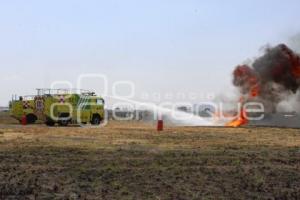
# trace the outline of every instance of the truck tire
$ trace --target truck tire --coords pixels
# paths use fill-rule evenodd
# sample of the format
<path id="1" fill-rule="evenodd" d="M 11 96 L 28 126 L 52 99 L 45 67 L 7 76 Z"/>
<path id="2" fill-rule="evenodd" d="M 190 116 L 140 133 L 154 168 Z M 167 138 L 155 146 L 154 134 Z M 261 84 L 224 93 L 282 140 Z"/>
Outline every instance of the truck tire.
<path id="1" fill-rule="evenodd" d="M 29 124 L 34 124 L 36 122 L 37 118 L 34 114 L 30 114 L 26 115 L 26 122 Z"/>
<path id="2" fill-rule="evenodd" d="M 68 126 L 69 122 L 69 120 L 61 120 L 57 122 L 59 123 L 58 124 L 61 126 Z"/>
<path id="3" fill-rule="evenodd" d="M 44 123 L 48 126 L 54 126 L 55 124 L 55 122 L 51 120 L 48 120 Z"/>
<path id="4" fill-rule="evenodd" d="M 93 125 L 99 125 L 101 121 L 101 117 L 98 115 L 93 115 L 91 123 Z"/>
<path id="5" fill-rule="evenodd" d="M 62 113 L 59 117 L 59 118 L 63 118 L 62 119 L 58 121 L 58 124 L 61 126 L 68 126 L 68 125 L 70 121 L 70 119 L 65 119 L 68 118 L 69 118 L 70 114 L 68 113 Z"/>

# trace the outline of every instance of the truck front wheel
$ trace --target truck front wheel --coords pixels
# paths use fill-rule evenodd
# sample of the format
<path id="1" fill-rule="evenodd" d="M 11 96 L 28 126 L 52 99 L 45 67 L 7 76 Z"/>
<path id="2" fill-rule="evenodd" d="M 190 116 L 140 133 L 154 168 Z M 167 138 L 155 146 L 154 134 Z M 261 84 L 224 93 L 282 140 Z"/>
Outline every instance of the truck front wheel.
<path id="1" fill-rule="evenodd" d="M 29 124 L 34 124 L 36 122 L 37 118 L 34 114 L 30 114 L 26 115 L 26 122 Z"/>

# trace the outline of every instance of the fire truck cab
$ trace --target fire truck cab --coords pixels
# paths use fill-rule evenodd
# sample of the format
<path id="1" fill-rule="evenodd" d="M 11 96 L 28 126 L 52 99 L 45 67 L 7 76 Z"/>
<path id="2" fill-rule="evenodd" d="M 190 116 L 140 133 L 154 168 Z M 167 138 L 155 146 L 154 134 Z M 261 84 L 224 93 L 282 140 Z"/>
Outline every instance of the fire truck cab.
<path id="1" fill-rule="evenodd" d="M 35 97 L 34 95 L 31 95 L 27 96 L 20 96 L 18 99 L 15 95 L 12 99 L 9 104 L 10 112 L 10 116 L 16 119 L 21 122 L 22 118 L 24 117 L 26 118 L 26 122 L 29 124 L 35 123 L 38 118 L 35 112 L 36 109 L 35 104 Z"/>

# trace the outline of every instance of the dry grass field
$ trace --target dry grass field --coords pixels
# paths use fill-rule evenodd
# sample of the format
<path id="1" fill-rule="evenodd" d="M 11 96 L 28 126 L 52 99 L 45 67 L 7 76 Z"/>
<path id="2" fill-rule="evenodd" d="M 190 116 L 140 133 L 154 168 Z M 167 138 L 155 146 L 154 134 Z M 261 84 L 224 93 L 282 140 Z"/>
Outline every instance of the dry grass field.
<path id="1" fill-rule="evenodd" d="M 156 132 L 153 125 L 134 122 L 110 122 L 105 128 L 55 127 L 50 128 L 43 125 L 33 125 L 24 127 L 17 125 L 9 126 L 5 125 L 8 120 L 0 119 L 0 164 L 0 199 L 168 199 L 296 199 L 300 197 L 300 130 L 294 129 L 264 128 L 214 128 L 192 127 L 168 127 L 162 132 Z"/>
<path id="2" fill-rule="evenodd" d="M 2 124 L 6 125 L 9 124 L 9 125 L 14 124 L 18 124 L 20 123 L 16 120 L 10 117 L 9 118 L 9 113 L 7 112 L 1 112 L 0 110 L 0 125 Z"/>

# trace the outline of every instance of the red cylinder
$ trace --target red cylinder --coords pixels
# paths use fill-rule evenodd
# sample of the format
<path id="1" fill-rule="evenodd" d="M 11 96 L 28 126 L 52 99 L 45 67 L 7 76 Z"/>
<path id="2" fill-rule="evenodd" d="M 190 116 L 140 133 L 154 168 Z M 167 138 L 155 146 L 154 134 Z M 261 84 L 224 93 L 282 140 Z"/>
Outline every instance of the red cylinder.
<path id="1" fill-rule="evenodd" d="M 27 120 L 26 115 L 23 115 L 21 119 L 21 123 L 22 125 L 26 125 L 27 124 Z"/>
<path id="2" fill-rule="evenodd" d="M 163 131 L 163 120 L 158 120 L 157 123 L 157 131 Z"/>

